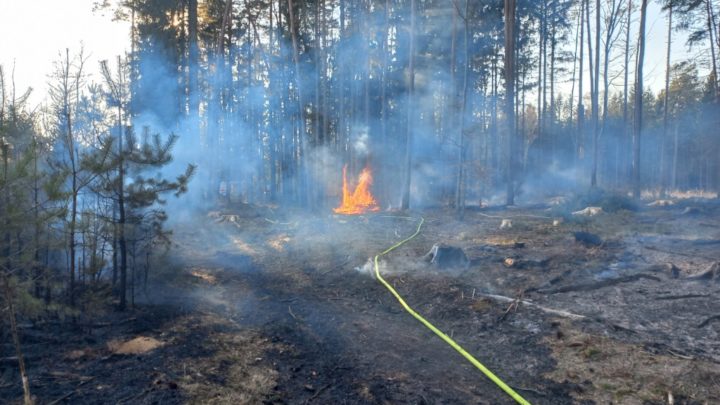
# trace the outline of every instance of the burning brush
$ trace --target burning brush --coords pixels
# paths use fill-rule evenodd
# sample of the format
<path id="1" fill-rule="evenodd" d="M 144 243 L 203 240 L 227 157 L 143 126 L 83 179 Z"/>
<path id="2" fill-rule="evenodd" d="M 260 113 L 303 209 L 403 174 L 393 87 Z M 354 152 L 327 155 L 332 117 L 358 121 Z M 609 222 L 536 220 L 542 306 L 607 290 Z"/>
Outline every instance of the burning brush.
<path id="1" fill-rule="evenodd" d="M 354 191 L 350 192 L 347 179 L 347 165 L 343 167 L 343 177 L 342 200 L 341 205 L 334 209 L 334 213 L 346 215 L 357 215 L 366 213 L 379 211 L 380 209 L 375 199 L 370 190 L 373 182 L 372 174 L 369 167 L 365 167 L 360 174 Z"/>

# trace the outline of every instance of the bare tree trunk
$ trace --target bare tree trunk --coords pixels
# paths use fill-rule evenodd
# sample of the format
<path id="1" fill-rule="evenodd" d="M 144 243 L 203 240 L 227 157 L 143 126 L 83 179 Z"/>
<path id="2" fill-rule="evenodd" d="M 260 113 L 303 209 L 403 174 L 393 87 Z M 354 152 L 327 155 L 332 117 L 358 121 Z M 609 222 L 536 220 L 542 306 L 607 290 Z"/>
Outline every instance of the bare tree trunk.
<path id="1" fill-rule="evenodd" d="M 713 83 L 715 94 L 716 99 L 720 99 L 720 93 L 718 87 L 718 74 L 715 45 L 713 38 L 714 28 L 713 30 L 714 18 L 714 14 L 712 8 L 711 0 L 705 0 L 706 5 L 707 17 L 707 23 L 709 35 L 711 55 L 712 70 L 714 79 L 713 78 Z"/>
<path id="2" fill-rule="evenodd" d="M 629 97 L 629 79 L 630 57 L 630 43 L 631 37 L 630 37 L 632 17 L 632 0 L 629 0 L 628 3 L 626 29 L 624 63 L 624 76 L 623 99 L 623 134 L 625 135 L 622 140 L 624 145 L 629 137 L 629 127 L 628 123 L 629 117 L 629 105 L 628 101 Z M 623 154 L 622 165 L 624 166 L 627 161 L 627 154 Z"/>
<path id="3" fill-rule="evenodd" d="M 199 64 L 198 29 L 198 0 L 188 0 L 188 25 L 189 57 L 188 61 L 189 83 L 188 93 L 189 95 L 189 112 L 191 120 L 193 124 L 191 128 L 192 132 L 190 135 L 194 137 L 199 137 L 199 133 L 200 105 L 198 80 Z"/>
<path id="4" fill-rule="evenodd" d="M 41 233 L 40 206 L 39 191 L 40 193 L 38 158 L 39 148 L 37 140 L 34 136 L 32 144 L 33 152 L 33 225 L 34 229 L 33 238 L 33 262 L 32 266 L 34 270 L 33 273 L 35 278 L 34 282 L 35 292 L 35 298 L 41 298 L 41 284 L 43 269 L 40 265 L 40 243 Z"/>
<path id="5" fill-rule="evenodd" d="M 4 128 L 5 116 L 6 90 L 6 87 L 3 67 L 4 66 L 0 65 L 0 128 Z"/>
<path id="6" fill-rule="evenodd" d="M 593 140 L 593 157 L 591 177 L 591 187 L 597 187 L 598 152 L 599 122 L 599 101 L 600 49 L 600 34 L 601 0 L 596 0 L 596 15 L 595 21 L 596 25 L 595 30 L 595 43 L 594 82 L 594 90 L 592 94 L 592 102 Z"/>
<path id="7" fill-rule="evenodd" d="M 639 199 L 641 195 L 641 177 L 640 170 L 641 154 L 641 135 L 643 124 L 643 95 L 644 91 L 643 86 L 643 73 L 645 46 L 645 39 L 646 19 L 648 0 L 642 0 L 641 9 L 640 24 L 638 36 L 638 47 L 636 76 L 635 107 L 635 113 L 633 145 L 633 197 Z"/>
<path id="8" fill-rule="evenodd" d="M 578 88 L 577 131 L 577 146 L 576 157 L 577 161 L 582 161 L 584 156 L 584 131 L 585 109 L 583 100 L 584 96 L 583 90 L 584 68 L 584 36 L 585 32 L 584 21 L 585 10 L 587 6 L 587 0 L 583 0 L 581 6 L 579 27 L 580 31 L 579 44 L 579 75 Z"/>
<path id="9" fill-rule="evenodd" d="M 553 138 L 550 139 L 551 150 L 550 157 L 551 162 L 554 158 L 555 152 L 555 144 L 554 140 L 555 136 L 555 122 L 556 116 L 555 93 L 555 69 L 557 40 L 555 39 L 556 31 L 554 25 L 551 30 L 550 45 L 550 104 L 548 114 L 548 121 L 546 126 L 549 128 L 550 133 Z"/>
<path id="10" fill-rule="evenodd" d="M 678 131 L 679 133 L 678 124 L 676 120 L 674 127 L 674 133 L 673 152 L 672 169 L 672 173 L 671 186 L 673 190 L 677 188 L 677 172 L 678 154 L 679 136 Z"/>
<path id="11" fill-rule="evenodd" d="M 543 81 L 544 75 L 543 69 L 546 63 L 545 47 L 546 37 L 545 31 L 546 19 L 546 15 L 545 8 L 548 1 L 544 0 L 541 6 L 542 12 L 539 23 L 540 25 L 539 30 L 538 47 L 539 45 L 538 58 L 538 72 L 537 95 L 538 98 L 537 103 L 538 136 L 543 136 L 544 132 L 544 116 L 545 112 L 544 97 L 544 85 Z"/>
<path id="12" fill-rule="evenodd" d="M 72 189 L 71 206 L 71 217 L 68 232 L 70 261 L 70 279 L 69 296 L 71 305 L 75 305 L 75 293 L 76 271 L 76 248 L 75 237 L 77 208 L 77 198 L 78 194 L 77 185 L 77 172 L 75 166 L 74 158 L 70 160 L 72 161 L 71 185 Z M 69 152 L 73 155 L 74 155 L 74 152 Z"/>
<path id="13" fill-rule="evenodd" d="M 323 74 L 320 36 L 321 28 L 323 23 L 321 19 L 321 0 L 315 0 L 314 25 L 314 43 L 315 47 L 314 54 L 314 60 L 316 73 L 314 79 L 314 93 L 313 110 L 314 114 L 313 121 L 313 141 L 314 147 L 319 147 L 321 142 L 321 129 L 324 127 L 320 124 L 323 117 L 320 105 L 321 101 L 321 86 Z M 320 187 L 317 187 L 313 184 L 310 188 L 310 195 L 311 207 L 315 208 L 318 203 L 322 201 L 322 197 Z M 319 178 L 322 165 L 322 161 L 319 165 L 313 165 L 310 169 L 317 172 L 313 176 Z M 323 159 L 322 154 L 318 159 Z"/>
<path id="14" fill-rule="evenodd" d="M 450 80 L 449 81 L 450 90 L 445 92 L 445 81 L 442 81 L 441 85 L 443 86 L 442 90 L 445 94 L 449 93 L 450 95 L 447 99 L 443 113 L 443 118 L 441 134 L 441 142 L 451 133 L 453 125 L 453 119 L 452 114 L 455 100 L 454 96 L 457 88 L 456 76 L 457 42 L 457 22 L 459 15 L 458 4 L 453 0 L 454 5 L 453 8 L 452 22 L 449 67 Z"/>
<path id="15" fill-rule="evenodd" d="M 661 142 L 660 171 L 660 194 L 662 198 L 666 195 L 667 179 L 665 157 L 665 152 L 668 133 L 669 103 L 669 91 L 671 68 L 671 55 L 673 6 L 671 1 L 668 6 L 668 19 L 667 42 L 666 64 L 665 87 L 665 91 L 663 105 L 663 130 Z"/>
<path id="16" fill-rule="evenodd" d="M 119 160 L 118 177 L 118 209 L 119 213 L 118 224 L 118 242 L 120 250 L 120 297 L 119 308 L 122 310 L 126 309 L 127 273 L 127 245 L 125 227 L 126 222 L 125 199 L 125 185 L 124 181 L 125 175 L 124 159 L 123 140 L 123 127 L 122 100 L 118 100 L 118 156 Z M 118 55 L 118 75 L 119 81 L 122 77 L 121 70 L 121 59 Z M 122 88 L 122 82 L 119 82 L 117 88 Z"/>
<path id="17" fill-rule="evenodd" d="M 459 133 L 458 168 L 456 190 L 456 201 L 455 203 L 458 217 L 462 218 L 465 207 L 465 187 L 466 167 L 465 169 L 466 150 L 465 129 L 468 86 L 468 70 L 470 62 L 469 47 L 469 26 L 467 18 L 468 16 L 469 0 L 466 0 L 465 5 L 464 28 L 464 49 L 465 61 L 463 71 L 463 83 L 461 104 L 459 122 Z"/>
<path id="18" fill-rule="evenodd" d="M 5 298 L 7 304 L 8 318 L 10 322 L 12 337 L 16 352 L 23 389 L 23 399 L 25 405 L 29 405 L 33 404 L 30 390 L 29 379 L 27 373 L 23 354 L 18 330 L 17 325 L 16 314 L 14 304 L 14 299 L 8 276 L 3 271 L 2 273 L 3 287 Z"/>
<path id="19" fill-rule="evenodd" d="M 113 225 L 112 246 L 112 286 L 114 291 L 117 284 L 119 264 L 118 263 L 118 226 L 116 225 L 118 222 L 118 209 L 117 204 L 113 201 L 113 209 L 112 218 L 114 226 Z"/>
<path id="20" fill-rule="evenodd" d="M 499 53 L 498 48 L 494 48 L 492 63 L 492 96 L 491 115 L 490 119 L 491 125 L 492 151 L 491 155 L 492 161 L 491 167 L 498 173 L 501 173 L 500 152 L 500 137 L 498 125 L 498 117 L 499 113 L 498 106 L 499 71 L 498 66 Z"/>
<path id="21" fill-rule="evenodd" d="M 410 0 L 410 13 L 409 54 L 409 64 L 408 68 L 409 74 L 409 82 L 407 106 L 406 144 L 404 167 L 404 176 L 402 190 L 401 209 L 406 211 L 409 207 L 410 197 L 411 175 L 413 135 L 414 99 L 415 76 L 414 57 L 415 50 L 416 0 Z"/>
<path id="22" fill-rule="evenodd" d="M 505 98 L 505 114 L 507 133 L 508 150 L 507 177 L 506 205 L 514 205 L 515 201 L 515 194 L 516 146 L 514 97 L 515 91 L 514 87 L 515 81 L 515 63 L 514 59 L 515 51 L 515 22 L 516 0 L 505 0 L 504 4 L 505 24 L 505 55 L 504 60 L 505 82 L 506 91 Z"/>
<path id="23" fill-rule="evenodd" d="M 382 148 L 387 151 L 389 147 L 388 136 L 388 120 L 387 83 L 387 73 L 389 62 L 389 52 L 388 41 L 390 25 L 390 0 L 385 0 L 384 11 L 384 18 L 381 50 L 382 54 L 382 62 L 380 78 L 380 116 Z M 390 176 L 383 176 L 380 186 L 382 191 L 383 199 L 389 201 L 391 197 L 391 183 L 386 179 Z M 341 92 L 342 90 L 342 82 L 341 84 Z"/>
<path id="24" fill-rule="evenodd" d="M 137 241 L 133 240 L 131 244 L 131 257 L 132 261 L 131 278 L 131 308 L 134 309 L 135 307 L 135 297 L 136 275 L 136 247 Z"/>
<path id="25" fill-rule="evenodd" d="M 287 0 L 288 11 L 289 15 L 289 27 L 291 35 L 293 52 L 293 58 L 295 74 L 295 84 L 297 95 L 298 121 L 299 133 L 297 137 L 296 151 L 295 152 L 298 171 L 296 175 L 300 177 L 301 185 L 306 185 L 306 175 L 300 161 L 300 157 L 304 155 L 304 139 L 306 134 L 305 125 L 304 103 L 302 89 L 301 71 L 300 67 L 298 43 L 296 21 L 294 10 L 294 4 L 293 0 Z M 303 200 L 301 195 L 299 200 Z M 309 194 L 304 197 L 309 197 Z M 306 187 L 299 187 L 303 189 Z M 301 190 L 305 192 L 308 190 Z"/>
<path id="26" fill-rule="evenodd" d="M 618 25 L 622 10 L 621 11 L 622 0 L 613 0 L 610 2 L 609 13 L 605 16 L 606 28 L 604 46 L 603 81 L 603 105 L 600 132 L 600 137 L 606 133 L 607 119 L 609 111 L 608 104 L 609 106 L 610 91 L 609 87 L 610 81 L 609 77 L 610 55 L 616 39 L 615 33 Z M 618 149 L 615 151 L 615 166 L 617 169 L 617 163 Z M 615 175 L 615 184 L 619 176 Z M 606 157 L 604 162 L 608 162 L 608 157 Z M 616 148 L 617 148 L 617 142 L 615 142 Z"/>

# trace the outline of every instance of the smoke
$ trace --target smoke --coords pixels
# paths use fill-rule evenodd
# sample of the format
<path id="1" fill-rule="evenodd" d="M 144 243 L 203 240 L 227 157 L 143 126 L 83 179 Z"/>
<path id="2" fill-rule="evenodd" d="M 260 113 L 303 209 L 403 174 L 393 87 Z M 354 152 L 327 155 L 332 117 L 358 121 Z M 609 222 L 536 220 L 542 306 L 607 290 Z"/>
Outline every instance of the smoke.
<path id="1" fill-rule="evenodd" d="M 353 132 L 353 144 L 354 152 L 360 157 L 366 157 L 370 152 L 368 128 L 365 126 L 357 126 Z"/>
<path id="2" fill-rule="evenodd" d="M 465 71 L 464 22 L 453 15 L 453 8 L 424 11 L 433 15 L 430 19 L 419 18 L 415 46 L 413 102 L 409 105 L 409 34 L 395 28 L 410 21 L 407 5 L 393 5 L 387 16 L 381 7 L 362 12 L 355 10 L 341 38 L 333 27 L 321 51 L 315 48 L 313 20 L 301 21 L 298 55 L 298 77 L 290 39 L 262 31 L 250 41 L 241 35 L 222 58 L 205 49 L 197 66 L 178 66 L 178 59 L 162 41 L 144 38 L 139 51 L 134 124 L 150 126 L 155 132 L 180 134 L 174 153 L 175 163 L 165 171 L 171 175 L 180 173 L 189 162 L 199 167 L 181 207 L 209 206 L 215 201 L 303 205 L 317 200 L 324 209 L 339 201 L 342 167 L 348 164 L 353 177 L 364 165 L 371 165 L 375 180 L 374 191 L 382 207 L 397 207 L 401 196 L 408 133 L 411 137 L 411 203 L 415 208 L 442 205 L 452 202 L 458 185 L 458 173 L 463 172 L 466 203 L 501 202 L 506 183 L 507 137 L 503 130 L 501 73 L 494 50 L 501 48 L 502 38 L 487 31 L 500 27 L 501 16 L 496 8 L 469 10 L 480 18 L 469 37 L 470 70 Z M 567 117 L 571 102 L 557 98 L 554 123 L 549 124 L 548 107 L 538 118 L 536 89 L 518 93 L 518 126 L 522 140 L 517 202 L 525 203 L 587 187 L 592 166 L 592 129 L 587 123 L 581 135 Z M 600 130 L 598 174 L 600 184 L 613 188 L 627 183 L 631 169 L 629 131 L 617 118 L 619 99 L 609 103 L 613 113 Z M 654 123 L 643 134 L 643 177 L 653 184 L 659 183 L 658 156 L 669 171 L 671 145 Z M 708 174 L 698 176 L 691 169 L 677 174 L 693 187 L 708 186 Z M 648 103 L 647 122 L 657 122 L 658 108 Z M 189 89 L 189 73 L 199 71 L 197 88 Z M 681 135 L 678 149 L 699 147 Z M 260 13 L 257 27 L 268 27 L 267 15 Z M 248 22 L 241 19 L 238 32 L 251 32 Z M 698 165 L 698 170 L 711 173 L 715 168 Z M 198 111 L 193 111 L 193 100 L 198 100 Z"/>

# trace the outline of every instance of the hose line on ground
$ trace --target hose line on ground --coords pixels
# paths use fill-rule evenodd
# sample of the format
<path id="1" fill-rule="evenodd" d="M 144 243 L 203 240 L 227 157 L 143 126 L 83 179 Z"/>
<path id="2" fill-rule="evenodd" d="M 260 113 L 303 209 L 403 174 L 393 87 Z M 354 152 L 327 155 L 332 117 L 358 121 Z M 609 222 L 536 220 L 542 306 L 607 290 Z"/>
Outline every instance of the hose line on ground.
<path id="1" fill-rule="evenodd" d="M 425 220 L 421 217 L 416 230 L 411 236 L 397 243 L 374 257 L 374 270 L 376 278 L 392 293 L 405 310 L 458 352 L 477 368 L 486 376 L 519 404 L 530 405 L 530 402 L 526 400 L 505 383 L 473 356 L 446 334 L 437 328 L 409 306 L 398 292 L 380 275 L 378 262 L 380 257 L 385 255 L 413 239 L 418 235 Z"/>

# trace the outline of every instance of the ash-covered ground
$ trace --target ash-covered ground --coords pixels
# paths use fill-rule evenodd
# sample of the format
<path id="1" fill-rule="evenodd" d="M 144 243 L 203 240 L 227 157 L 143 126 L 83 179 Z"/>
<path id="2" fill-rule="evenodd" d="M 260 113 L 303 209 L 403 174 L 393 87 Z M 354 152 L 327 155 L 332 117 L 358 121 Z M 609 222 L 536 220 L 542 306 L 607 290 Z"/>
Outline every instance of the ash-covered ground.
<path id="1" fill-rule="evenodd" d="M 146 291 L 137 292 L 139 306 L 134 314 L 109 315 L 108 324 L 82 325 L 51 342 L 25 334 L 31 377 L 39 402 L 80 403 L 464 403 L 487 404 L 512 403 L 511 399 L 445 343 L 408 314 L 373 276 L 367 260 L 413 232 L 420 217 L 426 218 L 420 235 L 382 259 L 381 272 L 411 306 L 458 342 L 531 403 L 711 404 L 720 402 L 720 204 L 708 201 L 679 201 L 673 204 L 644 205 L 637 211 L 618 210 L 591 216 L 561 214 L 550 205 L 527 208 L 468 210 L 460 221 L 452 211 L 438 210 L 358 216 L 312 215 L 266 207 L 230 206 L 211 212 L 198 212 L 176 226 L 169 267 L 156 274 Z M 445 269 L 425 261 L 424 257 L 435 243 L 462 248 L 470 264 Z M 17 385 L 0 386 L 1 398 L 21 398 Z"/>

